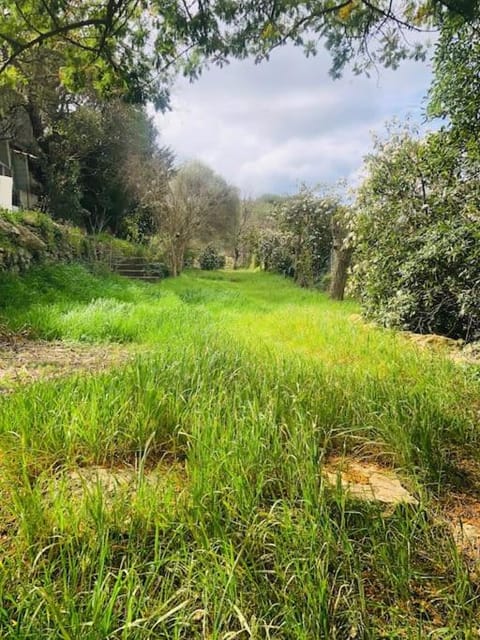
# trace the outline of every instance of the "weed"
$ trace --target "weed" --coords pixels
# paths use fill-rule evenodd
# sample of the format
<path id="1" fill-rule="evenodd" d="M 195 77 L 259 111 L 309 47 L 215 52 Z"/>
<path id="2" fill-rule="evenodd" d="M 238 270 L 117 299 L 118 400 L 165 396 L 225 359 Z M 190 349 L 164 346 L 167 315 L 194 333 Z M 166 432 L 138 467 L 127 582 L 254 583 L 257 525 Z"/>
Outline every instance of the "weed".
<path id="1" fill-rule="evenodd" d="M 22 277 L 1 276 L 2 322 L 12 329 L 28 326 L 36 335 L 96 342 L 130 342 L 144 345 L 136 359 L 107 372 L 36 383 L 0 400 L 1 507 L 2 537 L 7 543 L 0 571 L 0 624 L 3 638 L 27 639 L 262 638 L 474 638 L 479 614 L 478 585 L 459 556 L 446 525 L 432 514 L 432 499 L 446 489 L 455 455 L 478 460 L 478 380 L 440 355 L 418 351 L 394 335 L 352 320 L 356 303 L 331 303 L 323 293 L 298 290 L 284 279 L 260 273 L 187 273 L 177 279 L 146 285 L 107 275 L 92 275 L 79 266 L 45 268 Z M 331 454 L 371 458 L 395 467 L 419 504 L 401 505 L 386 513 L 380 504 L 361 502 L 325 482 L 321 468 Z M 139 483 L 107 496 L 99 483 L 73 499 L 66 479 L 79 467 L 120 467 L 127 464 L 139 469 Z M 142 481 L 149 469 L 169 461 L 185 469 L 174 480 L 181 487 Z"/>

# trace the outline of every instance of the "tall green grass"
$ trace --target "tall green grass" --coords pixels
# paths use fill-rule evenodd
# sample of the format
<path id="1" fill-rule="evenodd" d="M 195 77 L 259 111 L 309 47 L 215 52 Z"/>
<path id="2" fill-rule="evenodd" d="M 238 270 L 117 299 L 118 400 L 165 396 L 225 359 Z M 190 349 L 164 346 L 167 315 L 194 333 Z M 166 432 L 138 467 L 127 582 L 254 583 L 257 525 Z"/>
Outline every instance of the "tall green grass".
<path id="1" fill-rule="evenodd" d="M 355 303 L 332 303 L 320 293 L 299 290 L 283 279 L 259 273 L 190 274 L 155 285 L 138 284 L 110 276 L 94 276 L 75 266 L 36 272 L 23 279 L 6 278 L 2 285 L 2 323 L 13 328 L 27 327 L 38 336 L 94 341 L 130 341 L 144 344 L 136 360 L 112 372 L 32 385 L 0 399 L 1 513 L 5 551 L 0 568 L 0 636 L 19 639 L 204 638 L 474 638 L 478 628 L 478 583 L 458 554 L 446 525 L 435 515 L 434 496 L 449 489 L 458 459 L 478 460 L 479 385 L 472 370 L 461 368 L 439 355 L 417 351 L 397 335 L 359 324 Z M 379 459 L 395 467 L 420 503 L 385 511 L 382 505 L 353 501 L 340 489 L 325 484 L 321 471 L 328 456 L 342 454 Z M 68 471 L 90 464 L 117 467 L 127 464 L 138 470 L 135 486 L 107 496 L 99 484 L 73 495 Z M 175 461 L 186 466 L 180 482 L 173 476 L 159 488 L 145 479 L 152 468 Z"/>

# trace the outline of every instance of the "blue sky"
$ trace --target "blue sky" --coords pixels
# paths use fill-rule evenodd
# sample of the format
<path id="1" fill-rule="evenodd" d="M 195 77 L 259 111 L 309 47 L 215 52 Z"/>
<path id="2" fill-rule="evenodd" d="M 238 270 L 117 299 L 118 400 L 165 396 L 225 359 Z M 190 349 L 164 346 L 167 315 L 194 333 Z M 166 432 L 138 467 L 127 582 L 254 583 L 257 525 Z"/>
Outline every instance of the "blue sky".
<path id="1" fill-rule="evenodd" d="M 171 145 L 179 160 L 200 159 L 241 189 L 243 194 L 253 196 L 268 192 L 293 193 L 302 181 L 308 184 L 331 183 L 344 178 L 354 185 L 361 171 L 363 156 L 372 149 L 371 132 L 382 133 L 386 122 L 394 117 L 404 120 L 410 114 L 414 122 L 421 123 L 424 119 L 425 98 L 431 79 L 430 64 L 423 62 L 406 61 L 396 71 L 380 69 L 369 77 L 356 77 L 348 70 L 340 80 L 332 80 L 328 74 L 330 61 L 327 52 L 321 50 L 315 58 L 305 58 L 300 50 L 289 46 L 274 52 L 270 60 L 257 66 L 251 60 L 235 61 L 226 67 L 207 70 L 194 84 L 180 78 L 172 89 L 172 111 L 166 114 L 156 114 L 155 119 L 163 144 Z"/>

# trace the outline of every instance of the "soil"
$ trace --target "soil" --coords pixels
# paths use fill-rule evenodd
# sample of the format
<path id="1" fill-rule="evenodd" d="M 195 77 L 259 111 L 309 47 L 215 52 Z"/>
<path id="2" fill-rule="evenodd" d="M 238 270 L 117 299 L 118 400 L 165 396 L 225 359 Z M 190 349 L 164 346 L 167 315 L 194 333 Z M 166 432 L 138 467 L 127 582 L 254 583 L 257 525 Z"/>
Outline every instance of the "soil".
<path id="1" fill-rule="evenodd" d="M 184 489 L 187 482 L 184 463 L 177 460 L 166 459 L 151 467 L 141 470 L 137 467 L 128 465 L 112 467 L 94 466 L 81 467 L 62 471 L 49 485 L 55 492 L 63 485 L 73 500 L 80 500 L 90 493 L 100 490 L 107 504 L 111 503 L 117 494 L 133 495 L 141 482 L 160 491 L 173 490 L 174 494 L 179 494 Z"/>
<path id="2" fill-rule="evenodd" d="M 17 336 L 0 337 L 0 394 L 12 392 L 19 385 L 83 372 L 100 372 L 109 368 L 113 365 L 125 362 L 132 358 L 134 352 L 131 348 L 119 345 L 90 345 L 72 342 L 32 340 L 27 337 Z"/>

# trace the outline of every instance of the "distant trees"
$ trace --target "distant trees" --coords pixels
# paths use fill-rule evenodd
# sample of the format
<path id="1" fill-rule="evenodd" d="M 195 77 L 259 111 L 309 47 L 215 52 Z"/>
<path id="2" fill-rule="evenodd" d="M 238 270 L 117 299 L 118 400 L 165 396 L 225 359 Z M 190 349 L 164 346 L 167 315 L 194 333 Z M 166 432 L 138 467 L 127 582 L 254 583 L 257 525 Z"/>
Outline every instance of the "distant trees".
<path id="1" fill-rule="evenodd" d="M 331 230 L 331 219 L 337 205 L 334 201 L 326 197 L 319 197 L 310 189 L 302 187 L 300 191 L 275 207 L 275 217 L 277 221 L 279 230 L 284 234 L 284 250 L 290 258 L 293 276 L 295 281 L 302 286 L 310 286 L 328 271 L 331 254 L 332 243 Z"/>
<path id="2" fill-rule="evenodd" d="M 330 269 L 334 247 L 342 258 L 337 264 L 337 274 L 333 292 L 335 297 L 342 298 L 346 280 L 347 270 L 351 253 L 350 248 L 343 254 L 344 214 L 346 207 L 341 205 L 335 196 L 327 195 L 318 195 L 315 191 L 304 186 L 293 196 L 275 198 L 270 203 L 269 225 L 264 225 L 258 229 L 256 243 L 256 254 L 261 265 L 267 270 L 291 277 L 302 287 L 324 286 L 324 281 Z M 340 227 L 342 230 L 342 243 L 339 244 Z M 344 264 L 341 278 L 339 272 Z"/>
<path id="3" fill-rule="evenodd" d="M 237 190 L 207 166 L 198 162 L 184 164 L 169 182 L 164 205 L 159 211 L 158 222 L 158 231 L 163 243 L 172 275 L 178 275 L 183 269 L 186 252 L 193 240 L 208 241 L 229 235 L 238 215 L 239 198 Z"/>
<path id="4" fill-rule="evenodd" d="M 195 240 L 204 243 L 217 239 L 228 242 L 236 224 L 239 212 L 239 198 L 237 189 L 229 184 L 220 176 L 207 166 L 199 162 L 189 162 L 170 174 L 163 174 L 164 168 L 157 158 L 149 163 L 142 162 L 131 176 L 131 182 L 144 209 L 151 212 L 170 272 L 174 276 L 178 275 L 183 269 L 187 250 Z"/>

